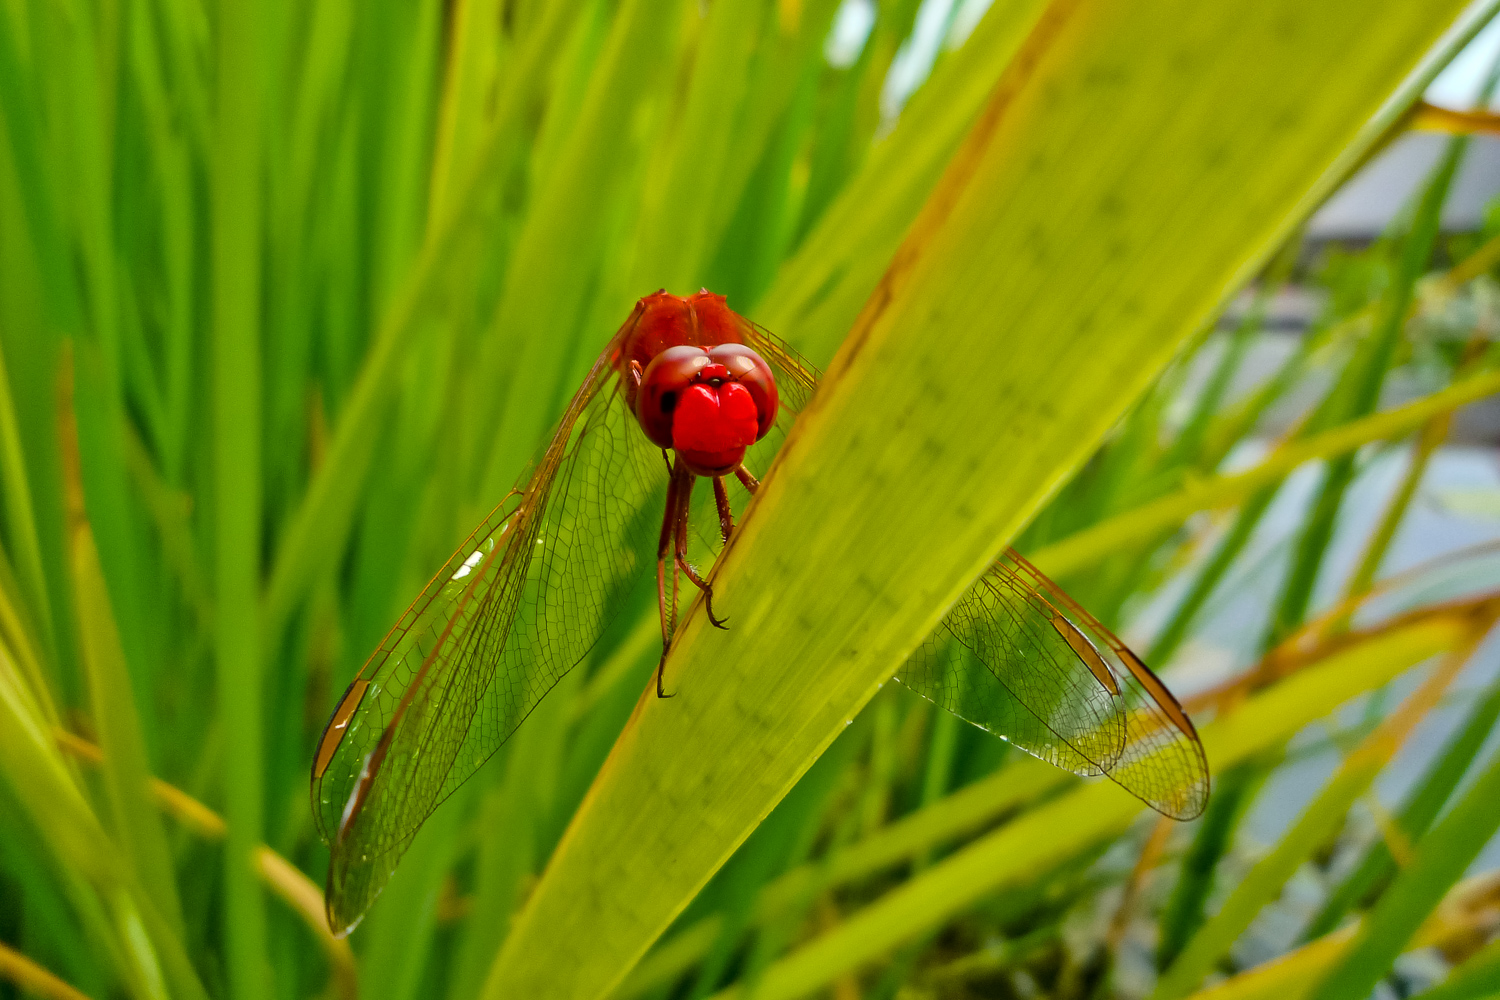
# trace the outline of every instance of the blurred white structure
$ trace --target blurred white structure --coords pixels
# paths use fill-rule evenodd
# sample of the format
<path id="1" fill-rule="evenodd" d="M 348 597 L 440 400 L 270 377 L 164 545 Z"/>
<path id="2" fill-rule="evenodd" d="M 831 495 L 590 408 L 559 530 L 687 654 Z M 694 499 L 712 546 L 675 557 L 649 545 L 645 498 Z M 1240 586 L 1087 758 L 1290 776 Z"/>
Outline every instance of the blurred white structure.
<path id="1" fill-rule="evenodd" d="M 1308 237 L 1314 240 L 1372 239 L 1380 234 L 1404 205 L 1408 204 L 1443 154 L 1451 137 L 1437 133 L 1413 132 L 1401 137 L 1374 159 L 1319 209 L 1309 224 Z M 1443 214 L 1443 228 L 1448 231 L 1479 229 L 1486 206 L 1500 193 L 1500 140 L 1489 137 L 1472 137 L 1451 189 Z"/>

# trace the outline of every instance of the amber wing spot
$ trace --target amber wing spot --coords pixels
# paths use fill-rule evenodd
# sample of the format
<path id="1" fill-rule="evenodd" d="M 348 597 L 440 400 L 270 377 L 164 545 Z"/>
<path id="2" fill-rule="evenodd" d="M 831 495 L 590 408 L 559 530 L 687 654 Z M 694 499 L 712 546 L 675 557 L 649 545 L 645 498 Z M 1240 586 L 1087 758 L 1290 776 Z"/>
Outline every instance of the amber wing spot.
<path id="1" fill-rule="evenodd" d="M 1059 613 L 1054 612 L 1051 618 L 1051 624 L 1110 695 L 1117 696 L 1121 693 L 1118 684 L 1108 666 L 1092 643 L 1066 618 Z"/>
<path id="2" fill-rule="evenodd" d="M 314 763 L 313 775 L 314 779 L 320 778 L 324 773 L 343 739 L 350 721 L 362 701 L 369 686 L 369 680 L 357 679 L 351 683 L 336 709 L 320 741 Z"/>

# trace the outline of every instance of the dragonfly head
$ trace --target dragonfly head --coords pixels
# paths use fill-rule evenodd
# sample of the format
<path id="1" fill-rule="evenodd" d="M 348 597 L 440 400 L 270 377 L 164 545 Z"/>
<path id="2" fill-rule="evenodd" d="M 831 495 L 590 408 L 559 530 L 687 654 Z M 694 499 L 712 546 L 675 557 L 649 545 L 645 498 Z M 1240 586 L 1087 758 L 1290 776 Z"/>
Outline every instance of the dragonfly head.
<path id="1" fill-rule="evenodd" d="M 774 421 L 779 398 L 770 366 L 755 352 L 744 344 L 730 343 L 709 348 L 681 345 L 668 348 L 657 354 L 643 372 L 635 397 L 635 415 L 649 439 L 660 447 L 675 449 L 694 473 L 701 475 L 725 475 L 739 465 L 746 448 L 765 435 Z"/>

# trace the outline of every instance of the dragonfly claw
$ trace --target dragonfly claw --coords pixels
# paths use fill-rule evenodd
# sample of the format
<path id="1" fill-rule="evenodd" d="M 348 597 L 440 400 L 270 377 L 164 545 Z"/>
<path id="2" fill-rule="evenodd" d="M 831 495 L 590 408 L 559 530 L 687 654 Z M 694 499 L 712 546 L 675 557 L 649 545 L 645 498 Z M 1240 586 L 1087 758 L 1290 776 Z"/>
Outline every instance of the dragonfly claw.
<path id="1" fill-rule="evenodd" d="M 728 630 L 727 622 L 727 618 L 720 618 L 716 617 L 712 609 L 712 597 L 713 595 L 711 587 L 705 584 L 703 588 L 705 610 L 710 623 L 716 628 L 723 630 Z"/>
<path id="2" fill-rule="evenodd" d="M 657 682 L 657 697 L 660 699 L 668 699 L 676 696 L 676 693 L 668 694 L 664 691 L 664 668 L 667 652 L 664 648 L 661 660 L 659 662 L 656 678 Z"/>

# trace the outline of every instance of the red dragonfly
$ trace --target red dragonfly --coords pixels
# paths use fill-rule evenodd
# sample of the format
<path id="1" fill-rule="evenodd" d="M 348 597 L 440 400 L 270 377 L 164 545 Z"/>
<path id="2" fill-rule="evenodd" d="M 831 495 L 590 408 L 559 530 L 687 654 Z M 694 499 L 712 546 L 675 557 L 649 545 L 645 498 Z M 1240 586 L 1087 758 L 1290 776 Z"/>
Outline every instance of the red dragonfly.
<path id="1" fill-rule="evenodd" d="M 538 464 L 445 563 L 367 661 L 334 710 L 312 760 L 311 794 L 315 822 L 331 853 L 326 896 L 327 920 L 336 934 L 351 931 L 383 887 L 423 821 L 506 741 L 553 686 L 588 654 L 627 602 L 628 586 L 654 557 L 664 663 L 677 623 L 679 577 L 702 591 L 704 610 L 716 626 L 711 585 L 691 563 L 692 532 L 692 495 L 697 477 L 710 478 L 719 539 L 734 530 L 728 480 L 753 493 L 758 485 L 744 461 L 764 460 L 816 388 L 818 373 L 779 339 L 728 309 L 724 298 L 704 291 L 686 298 L 659 292 L 640 300 L 576 392 Z M 896 675 L 896 679 L 956 715 L 1059 767 L 1085 775 L 1106 774 L 1161 813 L 1184 820 L 1202 813 L 1208 790 L 1206 761 L 1194 727 L 1171 693 L 1122 642 L 1014 551 L 1007 551 L 960 599 L 938 628 Z M 666 697 L 658 664 L 657 694 Z M 658 530 L 651 511 L 664 510 Z"/>

